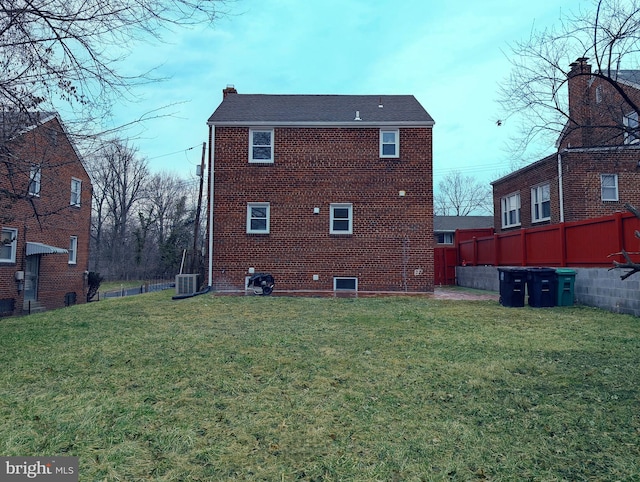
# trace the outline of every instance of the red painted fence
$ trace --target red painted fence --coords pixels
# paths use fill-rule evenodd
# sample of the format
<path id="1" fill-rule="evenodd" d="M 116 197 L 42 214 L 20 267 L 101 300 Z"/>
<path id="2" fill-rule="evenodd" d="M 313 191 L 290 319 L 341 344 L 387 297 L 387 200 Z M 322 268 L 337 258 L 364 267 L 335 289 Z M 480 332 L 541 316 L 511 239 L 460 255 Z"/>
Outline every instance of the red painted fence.
<path id="1" fill-rule="evenodd" d="M 640 252 L 640 240 L 633 235 L 636 230 L 640 231 L 640 220 L 630 213 L 621 213 L 589 220 L 556 224 L 492 235 L 457 241 L 458 253 L 458 263 L 465 265 L 580 267 L 611 267 L 613 260 L 624 261 L 622 256 L 609 256 L 624 250 L 631 252 Z M 639 255 L 633 255 L 632 259 L 637 260 Z M 463 232 L 457 230 L 456 237 Z"/>

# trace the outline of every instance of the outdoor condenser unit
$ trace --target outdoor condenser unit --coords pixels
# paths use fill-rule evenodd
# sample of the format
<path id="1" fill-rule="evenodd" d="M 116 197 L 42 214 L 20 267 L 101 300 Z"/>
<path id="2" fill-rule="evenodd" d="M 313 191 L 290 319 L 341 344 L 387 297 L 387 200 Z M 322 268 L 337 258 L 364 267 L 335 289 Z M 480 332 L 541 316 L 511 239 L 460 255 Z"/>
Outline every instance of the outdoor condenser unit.
<path id="1" fill-rule="evenodd" d="M 188 295 L 196 293 L 198 291 L 199 283 L 199 274 L 180 274 L 176 276 L 175 282 L 176 292 L 177 295 Z"/>

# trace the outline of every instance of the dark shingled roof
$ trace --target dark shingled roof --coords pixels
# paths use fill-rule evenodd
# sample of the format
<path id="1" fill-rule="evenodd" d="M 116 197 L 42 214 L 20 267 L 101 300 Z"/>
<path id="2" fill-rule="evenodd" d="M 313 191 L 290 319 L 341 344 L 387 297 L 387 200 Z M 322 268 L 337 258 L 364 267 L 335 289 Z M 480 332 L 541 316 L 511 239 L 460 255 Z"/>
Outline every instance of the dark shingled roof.
<path id="1" fill-rule="evenodd" d="M 453 232 L 457 229 L 467 229 L 488 228 L 492 228 L 494 224 L 494 220 L 493 216 L 434 216 L 434 232 Z"/>
<path id="2" fill-rule="evenodd" d="M 404 125 L 429 126 L 435 124 L 432 118 L 413 95 L 285 95 L 243 94 L 229 93 L 208 120 L 208 124 L 219 125 L 324 125 Z M 357 111 L 361 120 L 355 120 Z"/>
<path id="3" fill-rule="evenodd" d="M 7 141 L 25 132 L 30 130 L 34 127 L 47 121 L 56 116 L 56 114 L 52 112 L 4 112 L 0 111 L 0 141 Z"/>

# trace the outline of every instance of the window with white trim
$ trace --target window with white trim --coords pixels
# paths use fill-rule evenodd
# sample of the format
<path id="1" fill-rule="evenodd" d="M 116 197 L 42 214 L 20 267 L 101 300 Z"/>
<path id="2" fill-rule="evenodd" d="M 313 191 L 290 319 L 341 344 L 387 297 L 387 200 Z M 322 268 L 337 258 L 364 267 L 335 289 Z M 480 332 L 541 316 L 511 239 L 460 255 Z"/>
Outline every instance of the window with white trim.
<path id="1" fill-rule="evenodd" d="M 634 144 L 640 142 L 639 133 L 638 135 L 639 123 L 638 112 L 635 111 L 627 114 L 623 117 L 623 124 L 625 128 L 624 133 L 624 144 Z"/>
<path id="2" fill-rule="evenodd" d="M 330 234 L 352 234 L 353 218 L 352 204 L 340 203 L 342 204 L 330 204 Z"/>
<path id="3" fill-rule="evenodd" d="M 510 195 L 506 196 L 501 199 L 502 213 L 502 227 L 505 228 L 517 226 L 521 225 L 520 216 L 520 193 L 515 193 Z"/>
<path id="4" fill-rule="evenodd" d="M 78 240 L 77 236 L 70 236 L 70 241 L 68 253 L 69 258 L 68 259 L 68 264 L 76 264 L 77 262 L 77 246 Z"/>
<path id="5" fill-rule="evenodd" d="M 399 158 L 399 130 L 386 130 L 380 129 L 380 158 Z"/>
<path id="6" fill-rule="evenodd" d="M 273 129 L 267 130 L 250 129 L 249 134 L 249 162 L 256 163 L 273 163 L 274 161 L 273 153 L 274 143 L 274 133 Z"/>
<path id="7" fill-rule="evenodd" d="M 453 241 L 454 233 L 446 232 L 448 233 L 438 233 L 436 234 L 437 238 L 437 243 L 440 244 L 453 244 Z"/>
<path id="8" fill-rule="evenodd" d="M 602 201 L 619 201 L 618 192 L 618 178 L 617 174 L 601 174 L 601 197 Z"/>
<path id="9" fill-rule="evenodd" d="M 358 287 L 358 278 L 354 277 L 333 277 L 333 287 L 334 291 L 357 291 Z"/>
<path id="10" fill-rule="evenodd" d="M 531 188 L 532 223 L 550 220 L 550 184 L 544 184 Z"/>
<path id="11" fill-rule="evenodd" d="M 79 207 L 81 204 L 81 197 L 82 181 L 76 178 L 71 178 L 71 190 L 70 205 Z"/>
<path id="12" fill-rule="evenodd" d="M 247 203 L 247 217 L 246 232 L 250 234 L 269 234 L 270 230 L 270 203 Z"/>
<path id="13" fill-rule="evenodd" d="M 29 182 L 28 194 L 32 196 L 40 196 L 41 182 L 41 166 L 35 164 L 31 166 Z"/>
<path id="14" fill-rule="evenodd" d="M 2 228 L 0 235 L 0 263 L 16 263 L 17 240 L 18 230 L 13 228 Z"/>

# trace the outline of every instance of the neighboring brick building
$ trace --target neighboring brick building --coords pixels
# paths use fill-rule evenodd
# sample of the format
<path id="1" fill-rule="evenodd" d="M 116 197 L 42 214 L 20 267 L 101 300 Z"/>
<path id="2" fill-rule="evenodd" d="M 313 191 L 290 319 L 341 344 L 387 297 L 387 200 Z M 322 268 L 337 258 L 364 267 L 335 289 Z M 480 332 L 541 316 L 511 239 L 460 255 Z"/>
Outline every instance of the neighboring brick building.
<path id="1" fill-rule="evenodd" d="M 91 217 L 91 181 L 57 114 L 49 113 L 18 114 L 4 113 L 0 115 L 1 128 L 0 158 L 0 225 L 2 241 L 0 245 L 0 315 L 17 314 L 56 308 L 86 301 L 86 271 L 88 267 L 90 221 Z"/>
<path id="2" fill-rule="evenodd" d="M 599 73 L 593 73 L 586 59 L 580 58 L 572 65 L 568 80 L 569 112 L 571 121 L 567 123 L 558 141 L 558 152 L 493 182 L 494 215 L 496 232 L 562 222 L 577 221 L 602 216 L 623 210 L 626 202 L 640 207 L 640 134 L 638 130 L 638 107 L 640 103 L 640 71 L 616 71 L 608 78 Z"/>
<path id="3" fill-rule="evenodd" d="M 485 235 L 488 236 L 493 234 L 494 217 L 490 216 L 434 216 L 434 247 L 442 247 L 453 246 L 457 244 L 456 233 L 457 230 L 473 231 L 475 236 Z"/>
<path id="4" fill-rule="evenodd" d="M 243 290 L 250 272 L 269 272 L 276 278 L 276 290 L 391 292 L 428 292 L 433 290 L 432 118 L 413 96 L 319 95 L 245 95 L 227 87 L 222 103 L 209 119 L 212 175 L 214 192 L 211 279 L 215 290 Z"/>

